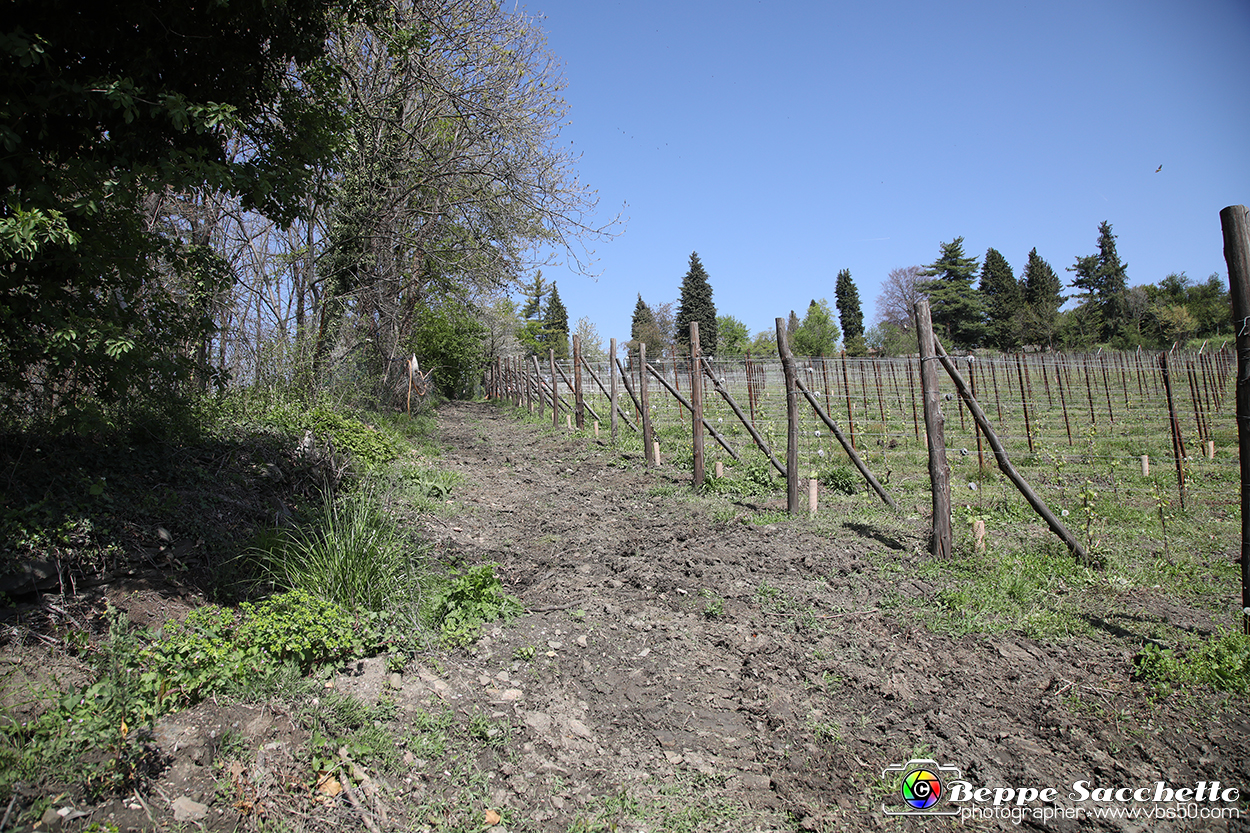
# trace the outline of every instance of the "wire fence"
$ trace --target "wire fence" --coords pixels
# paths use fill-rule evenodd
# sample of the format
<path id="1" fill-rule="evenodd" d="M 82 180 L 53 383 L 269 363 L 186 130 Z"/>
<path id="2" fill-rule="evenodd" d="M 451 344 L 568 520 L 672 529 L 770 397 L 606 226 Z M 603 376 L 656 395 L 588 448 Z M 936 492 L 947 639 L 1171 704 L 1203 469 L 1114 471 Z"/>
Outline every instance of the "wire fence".
<path id="1" fill-rule="evenodd" d="M 1146 477 L 1168 489 L 1192 489 L 1205 501 L 1234 504 L 1239 473 L 1233 393 L 1236 360 L 1230 348 L 1211 352 L 976 355 L 954 359 L 1013 462 L 1033 469 L 1029 478 L 1049 502 L 1070 503 L 1078 490 L 1073 484 L 1087 482 L 1116 490 L 1121 479 Z M 928 454 L 917 356 L 898 358 L 810 358 L 797 360 L 801 380 L 845 434 L 869 468 L 887 486 L 927 476 Z M 619 382 L 620 431 L 626 436 L 641 431 L 641 385 L 646 385 L 652 423 L 665 460 L 688 459 L 691 443 L 691 412 L 677 397 L 690 398 L 691 361 L 679 357 L 648 361 L 653 372 L 642 375 L 636 355 L 617 363 L 617 377 L 629 375 L 634 396 Z M 709 368 L 776 457 L 784 458 L 786 435 L 786 390 L 779 358 L 710 359 Z M 975 492 L 995 468 L 994 457 L 950 379 L 941 373 L 940 399 L 945 419 L 944 437 L 954 485 Z M 848 460 L 812 407 L 804 400 L 799 407 L 800 476 L 822 478 Z M 707 384 L 703 399 L 704 419 L 739 459 L 753 455 L 756 444 L 729 404 Z M 599 431 L 608 430 L 612 368 L 607 361 L 583 362 L 582 397 L 588 421 L 599 421 Z M 511 394 L 524 404 L 522 387 L 541 377 L 547 404 L 552 383 L 549 363 L 518 364 Z M 567 359 L 557 363 L 554 385 L 571 426 L 577 368 Z M 709 468 L 716 459 L 732 466 L 731 455 L 710 436 L 706 445 Z M 538 387 L 531 387 L 529 400 L 536 408 Z"/>

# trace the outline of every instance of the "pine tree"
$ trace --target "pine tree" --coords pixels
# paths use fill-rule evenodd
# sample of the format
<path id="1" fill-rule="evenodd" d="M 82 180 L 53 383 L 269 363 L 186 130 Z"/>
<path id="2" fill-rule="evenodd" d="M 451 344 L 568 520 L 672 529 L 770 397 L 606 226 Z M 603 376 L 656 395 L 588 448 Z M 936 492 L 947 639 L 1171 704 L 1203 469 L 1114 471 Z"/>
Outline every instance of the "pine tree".
<path id="1" fill-rule="evenodd" d="M 532 283 L 524 286 L 526 297 L 526 302 L 521 312 L 522 319 L 533 319 L 541 317 L 543 297 L 547 294 L 548 289 L 542 276 L 542 271 L 538 270 L 535 275 Z"/>
<path id="2" fill-rule="evenodd" d="M 701 354 L 711 356 L 717 353 L 717 328 L 716 311 L 707 274 L 696 252 L 690 255 L 689 270 L 683 279 L 676 325 L 676 340 L 688 350 L 690 342 L 689 333 L 690 322 L 698 322 Z"/>
<path id="3" fill-rule="evenodd" d="M 1020 344 L 1016 318 L 1023 300 L 1023 291 L 1010 266 L 1000 252 L 993 248 L 988 248 L 980 274 L 979 291 L 985 300 L 987 319 L 986 343 L 1003 351 L 1012 350 Z"/>
<path id="4" fill-rule="evenodd" d="M 1077 274 L 1072 283 L 1073 287 L 1080 290 L 1083 298 L 1082 306 L 1095 319 L 1101 338 L 1106 342 L 1123 333 L 1127 316 L 1126 294 L 1127 290 L 1126 264 L 1121 263 L 1115 245 L 1115 236 L 1108 221 L 1103 221 L 1099 227 L 1098 254 L 1077 258 L 1075 265 L 1067 269 Z"/>
<path id="5" fill-rule="evenodd" d="M 639 292 L 631 326 L 631 351 L 637 353 L 639 344 L 645 344 L 649 359 L 658 359 L 662 353 L 664 340 L 659 330 L 653 310 L 644 302 Z"/>
<path id="6" fill-rule="evenodd" d="M 1018 316 L 1019 324 L 1018 329 L 1023 343 L 1043 345 L 1053 349 L 1056 324 L 1060 307 L 1065 299 L 1061 294 L 1061 283 L 1049 263 L 1038 255 L 1034 247 L 1029 254 L 1022 282 L 1024 302 Z"/>
<path id="7" fill-rule="evenodd" d="M 565 359 L 569 357 L 569 327 L 567 311 L 559 297 L 556 285 L 553 281 L 543 321 L 544 329 L 544 340 L 547 346 L 555 351 L 555 358 L 560 359 Z"/>
<path id="8" fill-rule="evenodd" d="M 867 356 L 867 347 L 865 342 L 862 310 L 858 290 L 848 269 L 843 269 L 837 275 L 835 288 L 836 302 L 840 320 L 845 349 L 848 356 Z"/>
<path id="9" fill-rule="evenodd" d="M 983 298 L 972 286 L 978 265 L 976 259 L 966 257 L 962 247 L 964 237 L 958 237 L 950 243 L 942 243 L 940 256 L 933 264 L 929 264 L 921 274 L 932 279 L 921 283 L 919 288 L 929 297 L 931 316 L 935 331 L 949 346 L 968 348 L 978 346 L 985 338 L 985 310 Z"/>

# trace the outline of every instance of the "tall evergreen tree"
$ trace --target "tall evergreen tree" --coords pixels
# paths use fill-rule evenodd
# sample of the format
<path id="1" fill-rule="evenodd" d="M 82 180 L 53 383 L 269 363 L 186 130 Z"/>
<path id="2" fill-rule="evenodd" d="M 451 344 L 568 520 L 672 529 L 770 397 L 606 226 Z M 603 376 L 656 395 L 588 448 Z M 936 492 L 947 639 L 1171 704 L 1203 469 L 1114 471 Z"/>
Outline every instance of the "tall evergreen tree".
<path id="1" fill-rule="evenodd" d="M 556 283 L 553 282 L 544 317 L 544 340 L 549 348 L 554 349 L 556 358 L 560 359 L 569 358 L 569 327 L 567 311 L 559 297 Z"/>
<path id="2" fill-rule="evenodd" d="M 689 349 L 689 324 L 697 320 L 699 326 L 700 351 L 705 355 L 716 355 L 718 343 L 717 338 L 717 317 L 708 276 L 696 252 L 692 252 L 689 263 L 689 270 L 683 279 L 676 323 L 676 341 Z"/>
<path id="3" fill-rule="evenodd" d="M 1041 345 L 1053 349 L 1059 309 L 1065 299 L 1061 294 L 1061 282 L 1048 262 L 1041 258 L 1034 247 L 1029 254 L 1022 282 L 1023 297 L 1024 301 L 1018 316 L 1019 323 L 1018 328 L 1023 343 Z"/>
<path id="4" fill-rule="evenodd" d="M 649 359 L 657 359 L 662 354 L 664 339 L 659 329 L 654 312 L 643 300 L 639 292 L 631 326 L 631 350 L 636 353 L 640 344 L 645 344 Z"/>
<path id="5" fill-rule="evenodd" d="M 541 270 L 537 270 L 532 283 L 523 285 L 525 290 L 526 302 L 521 312 L 522 319 L 534 319 L 541 316 L 542 308 L 542 302 L 548 291 L 548 288 L 543 278 Z"/>
<path id="6" fill-rule="evenodd" d="M 1010 350 L 1019 346 L 1020 342 L 1016 318 L 1023 300 L 1023 291 L 1010 266 L 1001 253 L 991 247 L 987 251 L 980 275 L 979 290 L 985 301 L 987 317 L 987 328 L 986 343 L 1001 350 Z"/>
<path id="7" fill-rule="evenodd" d="M 1095 320 L 1102 339 L 1108 341 L 1123 333 L 1127 316 L 1126 294 L 1127 290 L 1127 266 L 1121 262 L 1116 250 L 1115 239 L 1110 223 L 1104 220 L 1099 227 L 1098 253 L 1078 258 L 1074 265 L 1067 268 L 1076 274 L 1071 286 L 1081 291 L 1082 306 Z"/>
<path id="8" fill-rule="evenodd" d="M 867 354 L 867 346 L 864 339 L 863 315 L 858 290 L 851 276 L 849 269 L 842 269 L 837 275 L 835 288 L 836 302 L 840 320 L 845 349 L 848 356 L 863 356 Z"/>
<path id="9" fill-rule="evenodd" d="M 959 237 L 949 243 L 942 243 L 940 257 L 932 264 L 927 265 L 921 275 L 932 279 L 921 283 L 919 288 L 928 296 L 933 324 L 936 332 L 951 346 L 968 348 L 980 345 L 985 337 L 985 305 L 982 297 L 972 286 L 978 266 L 976 259 L 967 257 L 963 250 L 963 237 Z"/>

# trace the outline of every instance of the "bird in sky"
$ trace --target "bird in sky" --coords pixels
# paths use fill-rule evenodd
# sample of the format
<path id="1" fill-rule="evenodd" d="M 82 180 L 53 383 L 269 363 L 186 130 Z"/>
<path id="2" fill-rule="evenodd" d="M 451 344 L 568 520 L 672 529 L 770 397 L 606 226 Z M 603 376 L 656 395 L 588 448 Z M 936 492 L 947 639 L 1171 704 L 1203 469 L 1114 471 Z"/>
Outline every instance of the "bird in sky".
<path id="1" fill-rule="evenodd" d="M 1156 169 L 1156 173 L 1160 172 L 1162 169 L 1163 165 L 1162 164 Z"/>

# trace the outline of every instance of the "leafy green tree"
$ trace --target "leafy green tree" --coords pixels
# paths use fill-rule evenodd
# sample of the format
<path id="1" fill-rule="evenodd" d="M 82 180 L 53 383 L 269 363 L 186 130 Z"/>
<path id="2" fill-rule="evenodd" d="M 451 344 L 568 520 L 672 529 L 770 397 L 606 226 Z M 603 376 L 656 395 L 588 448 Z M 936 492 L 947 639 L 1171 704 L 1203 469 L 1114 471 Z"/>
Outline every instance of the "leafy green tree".
<path id="1" fill-rule="evenodd" d="M 986 344 L 1007 352 L 1019 346 L 1020 338 L 1016 319 L 1023 301 L 1023 290 L 1006 259 L 995 249 L 991 247 L 987 251 L 980 273 L 979 291 L 984 299 L 987 316 Z"/>
<path id="2" fill-rule="evenodd" d="M 720 315 L 717 319 L 717 323 L 719 347 L 719 356 L 743 356 L 750 342 L 750 334 L 747 325 L 732 315 Z"/>
<path id="3" fill-rule="evenodd" d="M 753 357 L 763 359 L 778 356 L 777 339 L 775 328 L 761 331 L 756 333 L 747 348 L 747 352 Z"/>
<path id="4" fill-rule="evenodd" d="M 711 356 L 717 355 L 718 345 L 717 319 L 712 290 L 707 274 L 696 252 L 692 252 L 689 263 L 689 270 L 683 279 L 675 328 L 676 341 L 688 350 L 690 343 L 689 324 L 698 321 L 701 353 Z"/>
<path id="5" fill-rule="evenodd" d="M 959 237 L 948 243 L 942 243 L 939 257 L 934 263 L 927 265 L 921 275 L 932 279 L 920 283 L 919 288 L 929 297 L 931 316 L 935 331 L 951 346 L 962 348 L 977 347 L 985 338 L 985 306 L 981 295 L 972 286 L 978 266 L 976 259 L 967 257 L 963 250 L 963 237 Z"/>
<path id="6" fill-rule="evenodd" d="M 543 321 L 544 335 L 543 340 L 545 347 L 554 349 L 556 359 L 564 359 L 569 357 L 569 330 L 568 313 L 559 297 L 557 286 L 553 281 Z"/>
<path id="7" fill-rule="evenodd" d="M 837 355 L 837 345 L 840 335 L 831 310 L 826 300 L 822 298 L 819 302 L 815 300 L 811 301 L 804 317 L 791 337 L 791 346 L 795 355 L 809 357 L 822 357 Z"/>
<path id="8" fill-rule="evenodd" d="M 596 325 L 587 317 L 583 316 L 577 320 L 576 333 L 580 341 L 581 355 L 586 361 L 593 362 L 603 361 L 607 357 L 602 338 L 599 334 Z"/>
<path id="9" fill-rule="evenodd" d="M 1099 337 L 1104 341 L 1110 341 L 1124 334 L 1126 319 L 1127 266 L 1121 262 L 1116 250 L 1115 239 L 1110 223 L 1103 221 L 1099 226 L 1098 253 L 1078 258 L 1074 265 L 1067 268 L 1076 274 L 1071 285 L 1080 291 L 1083 306 L 1097 328 Z"/>
<path id="10" fill-rule="evenodd" d="M 918 348 L 914 325 L 909 329 L 905 329 L 892 321 L 879 321 L 879 323 L 868 329 L 865 338 L 868 347 L 877 355 L 887 357 L 907 355 L 916 353 Z"/>
<path id="11" fill-rule="evenodd" d="M 867 356 L 867 347 L 864 337 L 863 317 L 859 293 L 848 269 L 843 269 L 838 273 L 835 286 L 836 304 L 839 314 L 846 353 L 850 356 Z"/>
<path id="12" fill-rule="evenodd" d="M 1024 344 L 1043 345 L 1050 349 L 1054 348 L 1058 315 L 1064 299 L 1061 293 L 1061 282 L 1048 262 L 1038 256 L 1037 249 L 1033 248 L 1029 254 L 1023 277 L 1023 304 L 1017 317 L 1017 329 Z"/>
<path id="13" fill-rule="evenodd" d="M 213 333 L 213 301 L 229 278 L 223 261 L 208 245 L 211 228 L 153 211 L 167 195 L 211 192 L 236 197 L 243 207 L 287 222 L 299 213 L 318 164 L 330 154 L 339 120 L 321 62 L 337 4 L 326 0 L 242 0 L 226 3 L 114 4 L 24 0 L 7 4 L 0 26 L 0 340 L 0 388 L 4 403 L 26 415 L 54 416 L 83 409 L 87 401 L 108 405 L 141 397 L 161 401 L 213 376 L 206 343 Z M 288 82 L 294 72 L 303 72 L 300 86 Z"/>
<path id="14" fill-rule="evenodd" d="M 448 303 L 422 310 L 418 317 L 415 332 L 415 350 L 427 367 L 433 368 L 432 377 L 439 394 L 449 398 L 472 398 L 485 353 L 485 340 L 487 329 L 470 310 L 457 304 Z"/>

